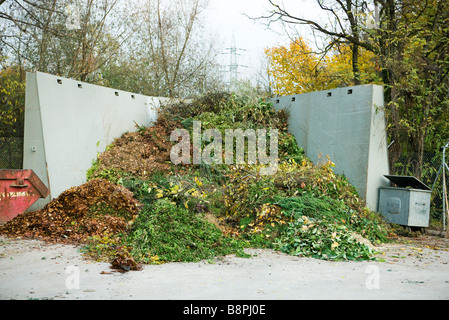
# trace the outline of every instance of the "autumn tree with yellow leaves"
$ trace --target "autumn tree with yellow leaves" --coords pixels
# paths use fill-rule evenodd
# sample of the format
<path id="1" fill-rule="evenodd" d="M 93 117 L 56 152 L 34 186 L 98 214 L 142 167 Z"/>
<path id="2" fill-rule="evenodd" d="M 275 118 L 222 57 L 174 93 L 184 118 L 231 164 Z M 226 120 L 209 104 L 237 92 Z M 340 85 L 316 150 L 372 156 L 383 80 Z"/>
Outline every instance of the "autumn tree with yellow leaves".
<path id="1" fill-rule="evenodd" d="M 266 49 L 265 53 L 268 59 L 268 70 L 271 80 L 271 85 L 275 94 L 282 95 L 286 95 L 303 93 L 315 91 L 331 89 L 343 86 L 350 86 L 356 84 L 352 61 L 352 50 L 348 44 L 343 44 L 335 45 L 333 50 L 325 54 L 319 54 L 313 51 L 309 44 L 301 37 L 290 42 L 289 46 L 278 46 Z M 381 83 L 380 74 L 376 57 L 373 53 L 359 47 L 358 71 L 359 69 L 358 80 L 360 84 L 376 83 L 377 84 Z"/>

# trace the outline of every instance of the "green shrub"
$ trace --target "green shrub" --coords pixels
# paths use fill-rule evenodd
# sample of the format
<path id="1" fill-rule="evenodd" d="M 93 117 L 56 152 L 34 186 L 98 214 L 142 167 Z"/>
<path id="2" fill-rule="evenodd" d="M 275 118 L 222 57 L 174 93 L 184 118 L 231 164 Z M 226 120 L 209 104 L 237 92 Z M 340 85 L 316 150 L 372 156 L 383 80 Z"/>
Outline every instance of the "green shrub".
<path id="1" fill-rule="evenodd" d="M 335 224 L 326 222 L 322 220 L 312 219 L 304 216 L 288 224 L 287 228 L 279 238 L 273 243 L 273 247 L 285 253 L 328 260 L 369 260 L 373 259 L 373 251 L 366 245 L 357 241 L 349 232 L 349 228 L 341 224 Z"/>
<path id="2" fill-rule="evenodd" d="M 333 199 L 327 196 L 318 197 L 308 194 L 302 195 L 304 196 L 277 199 L 277 203 L 282 209 L 285 214 L 297 220 L 304 216 L 313 219 L 321 221 L 327 225 L 343 225 L 350 232 L 355 232 L 366 238 L 375 244 L 388 241 L 387 232 L 387 225 L 379 214 L 368 211 L 359 212 L 349 208 L 343 201 Z"/>
<path id="3" fill-rule="evenodd" d="M 211 259 L 217 256 L 235 253 L 244 256 L 242 243 L 234 239 L 225 237 L 219 229 L 213 224 L 205 219 L 203 215 L 178 206 L 166 198 L 155 201 L 154 206 L 146 206 L 141 212 L 134 224 L 133 229 L 126 239 L 127 245 L 131 248 L 130 253 L 136 261 L 151 262 L 157 257 L 159 262 L 180 261 L 192 262 L 207 259 Z"/>

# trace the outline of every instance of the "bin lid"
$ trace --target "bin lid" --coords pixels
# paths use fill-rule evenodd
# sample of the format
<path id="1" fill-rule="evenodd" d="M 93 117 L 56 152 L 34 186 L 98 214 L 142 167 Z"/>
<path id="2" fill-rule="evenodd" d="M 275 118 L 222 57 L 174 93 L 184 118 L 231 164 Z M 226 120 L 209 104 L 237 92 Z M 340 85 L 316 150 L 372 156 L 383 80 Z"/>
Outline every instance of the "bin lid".
<path id="1" fill-rule="evenodd" d="M 428 190 L 432 190 L 429 187 L 415 177 L 411 176 L 407 176 L 389 175 L 384 175 L 384 176 L 399 187 L 405 188 L 410 187 L 415 189 Z"/>

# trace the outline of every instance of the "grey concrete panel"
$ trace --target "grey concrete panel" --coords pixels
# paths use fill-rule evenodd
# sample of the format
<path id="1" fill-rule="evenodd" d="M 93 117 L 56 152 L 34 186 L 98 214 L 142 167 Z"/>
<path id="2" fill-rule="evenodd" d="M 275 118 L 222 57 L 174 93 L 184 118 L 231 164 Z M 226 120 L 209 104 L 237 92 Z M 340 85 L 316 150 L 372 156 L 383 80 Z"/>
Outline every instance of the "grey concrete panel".
<path id="1" fill-rule="evenodd" d="M 49 180 L 46 163 L 45 150 L 42 127 L 40 107 L 39 106 L 39 96 L 37 86 L 36 73 L 27 73 L 26 78 L 25 116 L 24 137 L 23 164 L 23 168 L 28 169 L 32 169 L 45 185 L 49 189 Z M 50 201 L 51 197 L 51 191 L 49 195 L 46 199 L 39 199 L 27 210 L 32 211 L 38 209 Z"/>
<path id="2" fill-rule="evenodd" d="M 289 130 L 295 137 L 299 146 L 303 148 L 307 156 L 315 163 L 326 160 L 328 156 L 335 165 L 334 171 L 339 174 L 344 174 L 356 188 L 360 196 L 366 200 L 367 206 L 373 210 L 377 210 L 378 202 L 378 187 L 388 185 L 388 181 L 382 176 L 389 173 L 385 118 L 383 110 L 383 87 L 374 85 L 364 85 L 275 98 L 274 105 L 276 109 L 287 109 L 289 113 Z"/>
<path id="3" fill-rule="evenodd" d="M 73 186 L 80 185 L 86 181 L 86 172 L 99 153 L 103 152 L 110 143 L 125 132 L 136 130 L 135 123 L 147 126 L 156 119 L 156 108 L 163 98 L 150 97 L 81 82 L 48 74 L 39 72 L 27 74 L 25 123 L 24 160 L 24 169 L 33 169 L 51 191 L 51 198 L 55 198 L 62 192 Z M 29 209 L 34 210 L 50 200 L 45 199 Z"/>
<path id="4" fill-rule="evenodd" d="M 373 92 L 373 97 L 371 111 L 370 136 L 369 143 L 369 153 L 367 173 L 367 184 L 366 197 L 367 203 L 372 204 L 372 208 L 375 209 L 375 203 L 378 209 L 379 188 L 389 186 L 390 182 L 383 176 L 389 174 L 387 138 L 386 124 L 384 110 L 383 86 L 372 86 Z"/>

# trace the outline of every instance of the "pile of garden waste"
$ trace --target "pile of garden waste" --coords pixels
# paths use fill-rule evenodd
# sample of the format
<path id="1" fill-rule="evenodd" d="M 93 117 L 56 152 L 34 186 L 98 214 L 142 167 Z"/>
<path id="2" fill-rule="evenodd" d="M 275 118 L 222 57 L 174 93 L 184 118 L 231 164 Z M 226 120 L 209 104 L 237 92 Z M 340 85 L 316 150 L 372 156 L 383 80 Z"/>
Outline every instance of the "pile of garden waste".
<path id="1" fill-rule="evenodd" d="M 211 93 L 189 102 L 171 102 L 161 106 L 157 120 L 148 127 L 136 125 L 136 131 L 124 133 L 101 153 L 87 172 L 87 183 L 66 191 L 39 211 L 20 215 L 0 228 L 0 234 L 80 244 L 84 253 L 91 259 L 111 262 L 113 266 L 127 270 L 138 270 L 140 264 L 205 260 L 229 254 L 245 256 L 244 248 L 270 248 L 294 255 L 330 260 L 373 260 L 375 245 L 389 240 L 389 227 L 378 214 L 367 209 L 354 188 L 344 177 L 334 173 L 332 159 L 325 158 L 314 164 L 304 154 L 287 128 L 288 111 L 276 111 L 268 100 L 229 93 Z M 226 129 L 255 129 L 278 130 L 278 169 L 273 175 L 260 175 L 261 164 L 175 164 L 170 161 L 170 151 L 176 143 L 170 140 L 170 134 L 176 129 L 184 129 L 191 133 L 194 122 L 201 122 L 202 132 L 213 127 L 224 134 Z"/>

